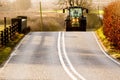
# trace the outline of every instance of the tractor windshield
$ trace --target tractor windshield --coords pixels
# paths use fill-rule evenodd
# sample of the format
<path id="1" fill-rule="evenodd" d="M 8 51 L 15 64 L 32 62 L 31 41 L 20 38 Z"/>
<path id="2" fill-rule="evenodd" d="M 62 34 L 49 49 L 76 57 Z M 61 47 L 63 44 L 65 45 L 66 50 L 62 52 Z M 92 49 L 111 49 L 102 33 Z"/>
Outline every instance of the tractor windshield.
<path id="1" fill-rule="evenodd" d="M 78 17 L 82 16 L 82 9 L 80 8 L 71 8 L 70 11 L 70 16 L 73 17 Z"/>

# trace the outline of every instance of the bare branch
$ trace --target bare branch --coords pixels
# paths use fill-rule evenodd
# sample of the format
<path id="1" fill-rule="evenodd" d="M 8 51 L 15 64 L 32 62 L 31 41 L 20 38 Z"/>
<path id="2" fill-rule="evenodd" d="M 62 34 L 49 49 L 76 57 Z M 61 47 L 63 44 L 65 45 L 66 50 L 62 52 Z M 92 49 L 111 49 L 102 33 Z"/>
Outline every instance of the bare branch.
<path id="1" fill-rule="evenodd" d="M 57 3 L 61 6 L 64 6 L 61 8 L 66 7 L 75 6 L 79 6 L 89 8 L 92 1 L 93 0 L 59 0 L 59 3 Z"/>

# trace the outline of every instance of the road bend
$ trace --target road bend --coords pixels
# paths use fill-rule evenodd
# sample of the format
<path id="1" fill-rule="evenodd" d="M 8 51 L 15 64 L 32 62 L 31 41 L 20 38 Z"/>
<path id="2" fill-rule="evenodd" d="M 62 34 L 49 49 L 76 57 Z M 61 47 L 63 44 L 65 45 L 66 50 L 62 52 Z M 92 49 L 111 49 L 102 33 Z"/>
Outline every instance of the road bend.
<path id="1" fill-rule="evenodd" d="M 97 41 L 96 41 L 95 37 L 92 32 L 32 32 L 28 34 L 15 49 L 12 54 L 10 58 L 5 65 L 0 70 L 0 80 L 120 80 L 120 75 L 119 77 L 120 71 L 120 66 L 113 61 L 105 55 L 98 45 Z"/>
<path id="2" fill-rule="evenodd" d="M 59 59 L 58 52 L 57 44 L 58 42 L 58 32 L 32 32 L 28 34 L 21 43 L 16 49 L 14 53 L 13 53 L 11 58 L 8 62 L 2 69 L 0 73 L 0 80 L 72 80 L 64 70 Z"/>
<path id="3" fill-rule="evenodd" d="M 117 64 L 105 55 L 103 51 L 102 51 L 98 45 L 97 41 L 96 41 L 95 37 L 92 32 L 66 32 L 68 33 L 64 33 L 65 39 L 65 46 L 66 50 L 65 50 L 67 53 L 67 55 L 71 63 L 77 72 L 78 73 L 83 76 L 86 80 L 120 80 L 120 75 L 119 77 L 120 71 L 120 65 Z"/>

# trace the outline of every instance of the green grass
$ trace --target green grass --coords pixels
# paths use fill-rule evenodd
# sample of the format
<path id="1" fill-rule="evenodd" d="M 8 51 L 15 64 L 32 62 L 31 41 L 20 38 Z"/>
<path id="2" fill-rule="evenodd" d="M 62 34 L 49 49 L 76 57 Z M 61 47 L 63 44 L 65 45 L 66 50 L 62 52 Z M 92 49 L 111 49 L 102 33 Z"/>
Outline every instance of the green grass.
<path id="1" fill-rule="evenodd" d="M 103 27 L 99 28 L 96 32 L 101 41 L 107 50 L 108 54 L 112 56 L 114 58 L 120 60 L 120 50 L 117 50 L 113 47 L 115 46 L 110 45 L 113 44 L 109 41 L 108 40 L 104 34 L 103 33 Z"/>
<path id="2" fill-rule="evenodd" d="M 22 37 L 25 35 L 16 33 L 15 40 L 14 41 L 10 41 L 5 47 L 1 47 L 0 50 L 0 65 L 6 61 L 10 55 L 13 49 L 16 45 L 22 38 Z"/>
<path id="3" fill-rule="evenodd" d="M 102 10 L 91 10 L 90 13 L 98 14 L 103 15 L 104 13 L 104 11 Z"/>
<path id="4" fill-rule="evenodd" d="M 9 57 L 10 53 L 12 50 L 10 47 L 5 47 L 4 49 L 3 47 L 1 51 L 0 49 L 0 64 L 1 64 Z"/>

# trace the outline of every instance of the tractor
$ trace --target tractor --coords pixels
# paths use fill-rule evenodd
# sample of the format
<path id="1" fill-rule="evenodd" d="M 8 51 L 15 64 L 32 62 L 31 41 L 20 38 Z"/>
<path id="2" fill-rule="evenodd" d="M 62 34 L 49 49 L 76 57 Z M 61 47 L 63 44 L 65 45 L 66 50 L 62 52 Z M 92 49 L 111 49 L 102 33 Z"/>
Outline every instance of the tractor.
<path id="1" fill-rule="evenodd" d="M 73 6 L 68 8 L 67 7 L 68 13 L 68 15 L 65 20 L 66 30 L 67 31 L 86 31 L 86 23 L 87 25 L 86 20 L 86 14 L 88 13 L 88 9 L 81 7 L 74 6 L 73 8 Z M 65 11 L 67 10 L 63 9 L 63 13 L 65 13 Z"/>

